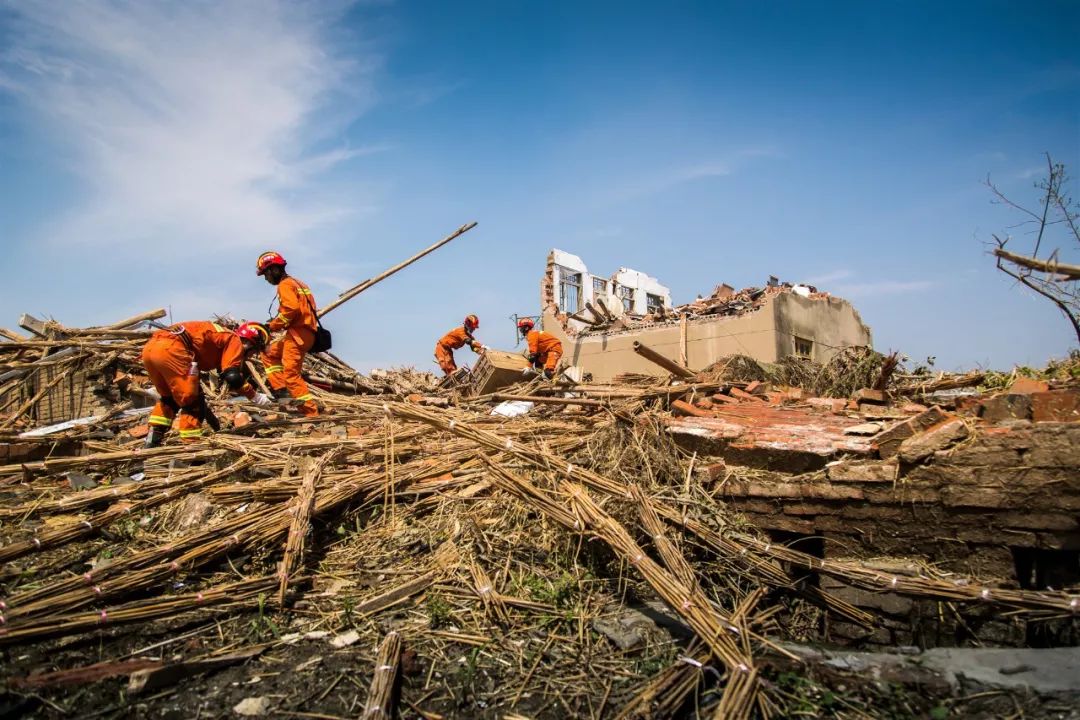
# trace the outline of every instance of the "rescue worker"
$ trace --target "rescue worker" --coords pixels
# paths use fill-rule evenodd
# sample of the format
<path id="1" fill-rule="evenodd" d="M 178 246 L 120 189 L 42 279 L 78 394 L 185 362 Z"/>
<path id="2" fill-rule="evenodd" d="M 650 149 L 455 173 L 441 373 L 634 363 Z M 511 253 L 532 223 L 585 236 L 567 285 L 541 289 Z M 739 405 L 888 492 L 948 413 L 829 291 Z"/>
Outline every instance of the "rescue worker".
<path id="1" fill-rule="evenodd" d="M 279 306 L 279 313 L 265 325 L 270 333 L 284 332 L 283 337 L 269 345 L 261 358 L 275 398 L 281 399 L 291 397 L 300 402 L 300 412 L 306 416 L 315 416 L 319 414 L 318 407 L 301 373 L 304 357 L 313 344 L 318 323 L 315 302 L 310 290 L 305 284 L 285 272 L 286 261 L 278 252 L 269 251 L 259 256 L 257 263 L 257 275 L 264 277 L 268 283 L 276 286 Z"/>
<path id="2" fill-rule="evenodd" d="M 523 337 L 527 340 L 528 350 L 527 357 L 534 368 L 538 370 L 542 368 L 544 376 L 549 380 L 553 378 L 559 361 L 563 353 L 562 343 L 552 334 L 534 329 L 534 322 L 528 318 L 519 319 L 517 326 Z"/>
<path id="3" fill-rule="evenodd" d="M 473 352 L 479 354 L 485 348 L 474 338 L 473 333 L 479 326 L 479 321 L 477 315 L 471 314 L 465 318 L 462 326 L 454 328 L 445 334 L 437 343 L 435 347 L 435 358 L 446 376 L 452 375 L 457 369 L 454 359 L 453 351 L 467 345 Z"/>
<path id="4" fill-rule="evenodd" d="M 167 329 L 155 332 L 143 348 L 142 362 L 160 398 L 150 414 L 146 448 L 160 445 L 178 413 L 177 426 L 182 442 L 195 442 L 203 435 L 202 422 L 209 414 L 200 386 L 200 373 L 215 370 L 230 389 L 261 405 L 270 405 L 271 398 L 255 390 L 247 380 L 244 363 L 247 358 L 265 347 L 270 335 L 257 323 L 244 323 L 235 332 L 219 324 L 206 321 L 193 321 L 174 325 Z"/>

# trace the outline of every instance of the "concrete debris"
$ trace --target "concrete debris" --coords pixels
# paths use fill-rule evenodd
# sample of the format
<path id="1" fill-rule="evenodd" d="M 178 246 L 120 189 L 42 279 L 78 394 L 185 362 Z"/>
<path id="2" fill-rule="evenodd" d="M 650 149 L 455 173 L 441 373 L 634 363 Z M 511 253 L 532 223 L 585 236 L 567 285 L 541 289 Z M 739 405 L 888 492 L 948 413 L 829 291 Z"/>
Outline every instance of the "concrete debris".
<path id="1" fill-rule="evenodd" d="M 258 696 L 245 698 L 233 707 L 233 712 L 239 715 L 253 717 L 260 717 L 266 715 L 270 712 L 272 705 L 270 699 L 264 696 Z"/>

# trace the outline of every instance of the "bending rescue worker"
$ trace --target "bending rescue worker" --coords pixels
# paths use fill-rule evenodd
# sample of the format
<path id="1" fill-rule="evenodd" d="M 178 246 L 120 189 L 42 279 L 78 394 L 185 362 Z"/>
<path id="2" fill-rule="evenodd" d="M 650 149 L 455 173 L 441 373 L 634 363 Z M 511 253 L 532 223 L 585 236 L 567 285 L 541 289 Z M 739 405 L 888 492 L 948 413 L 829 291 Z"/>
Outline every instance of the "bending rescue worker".
<path id="1" fill-rule="evenodd" d="M 467 345 L 475 353 L 480 354 L 484 348 L 474 337 L 473 333 L 479 326 L 479 321 L 477 315 L 471 314 L 465 318 L 462 326 L 454 328 L 445 334 L 437 343 L 435 347 L 435 357 L 441 369 L 448 376 L 458 370 L 454 359 L 453 351 Z"/>
<path id="2" fill-rule="evenodd" d="M 203 433 L 202 423 L 205 418 L 215 424 L 200 388 L 200 372 L 219 371 L 221 380 L 234 392 L 242 394 L 260 406 L 272 403 L 267 395 L 255 391 L 247 380 L 245 362 L 247 358 L 265 347 L 270 335 L 257 323 L 245 323 L 234 332 L 218 324 L 206 321 L 191 321 L 155 332 L 143 348 L 142 362 L 160 398 L 151 412 L 146 447 L 155 447 L 161 444 L 178 413 L 178 428 L 182 442 L 196 442 Z"/>
<path id="3" fill-rule="evenodd" d="M 303 283 L 285 272 L 286 261 L 278 252 L 269 251 L 259 256 L 257 263 L 257 275 L 262 276 L 271 284 L 277 287 L 279 313 L 265 325 L 269 334 L 284 331 L 284 336 L 269 345 L 261 358 L 275 398 L 281 399 L 291 397 L 301 402 L 299 410 L 306 416 L 319 415 L 318 407 L 301 373 L 304 357 L 313 345 L 318 324 L 315 301 L 309 288 Z"/>
<path id="4" fill-rule="evenodd" d="M 553 335 L 543 331 L 534 330 L 534 323 L 531 319 L 525 318 L 518 321 L 518 328 L 527 342 L 528 348 L 528 359 L 534 368 L 543 370 L 544 376 L 548 379 L 552 379 L 563 352 L 561 341 Z"/>

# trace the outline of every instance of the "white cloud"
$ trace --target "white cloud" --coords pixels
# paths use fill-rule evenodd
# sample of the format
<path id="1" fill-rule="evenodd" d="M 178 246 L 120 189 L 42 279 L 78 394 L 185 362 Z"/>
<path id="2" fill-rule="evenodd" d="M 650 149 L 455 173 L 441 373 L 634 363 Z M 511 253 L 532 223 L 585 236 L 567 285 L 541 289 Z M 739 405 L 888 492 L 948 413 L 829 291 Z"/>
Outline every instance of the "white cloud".
<path id="1" fill-rule="evenodd" d="M 12 43 L 0 55 L 0 86 L 33 111 L 40 124 L 73 150 L 73 170 L 82 180 L 86 196 L 44 234 L 60 242 L 129 243 L 141 240 L 143 248 L 181 238 L 189 249 L 295 247 L 304 233 L 347 215 L 346 205 L 310 199 L 312 178 L 334 166 L 383 148 L 334 147 L 333 136 L 374 102 L 373 78 L 381 59 L 362 38 L 348 38 L 353 52 L 346 58 L 336 24 L 348 3 L 291 3 L 284 0 L 242 0 L 166 2 L 130 0 L 67 0 L 61 7 L 49 0 L 8 3 Z"/>

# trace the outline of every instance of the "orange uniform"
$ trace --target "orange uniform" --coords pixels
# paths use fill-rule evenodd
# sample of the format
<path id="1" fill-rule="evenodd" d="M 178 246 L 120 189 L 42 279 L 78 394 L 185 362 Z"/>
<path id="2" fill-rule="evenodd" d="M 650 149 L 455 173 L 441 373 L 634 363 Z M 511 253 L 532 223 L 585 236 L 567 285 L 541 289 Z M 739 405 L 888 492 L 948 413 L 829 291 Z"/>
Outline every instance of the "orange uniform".
<path id="1" fill-rule="evenodd" d="M 192 442 L 203 434 L 199 373 L 215 370 L 224 371 L 241 365 L 244 361 L 244 349 L 240 338 L 232 331 L 218 324 L 205 321 L 193 321 L 174 325 L 170 329 L 156 331 L 144 347 L 142 354 L 143 365 L 161 398 L 152 410 L 148 423 L 168 429 L 172 425 L 178 410 L 182 412 L 177 423 L 182 441 Z M 241 390 L 246 397 L 253 398 L 256 392 L 246 382 Z"/>
<path id="2" fill-rule="evenodd" d="M 305 284 L 290 276 L 285 276 L 277 285 L 279 312 L 269 323 L 270 332 L 286 331 L 284 337 L 268 346 L 262 357 L 268 380 L 275 392 L 286 389 L 293 398 L 302 402 L 301 411 L 308 416 L 318 415 L 318 408 L 308 387 L 300 374 L 304 357 L 313 344 L 318 325 L 313 295 Z"/>
<path id="3" fill-rule="evenodd" d="M 561 341 L 551 334 L 536 330 L 530 330 L 526 337 L 530 359 L 536 367 L 541 367 L 553 373 L 563 353 Z"/>
<path id="4" fill-rule="evenodd" d="M 446 375 L 452 374 L 457 368 L 452 351 L 467 345 L 475 352 L 479 352 L 481 348 L 480 344 L 464 326 L 453 329 L 444 335 L 437 343 L 435 347 L 435 357 L 440 367 Z"/>

